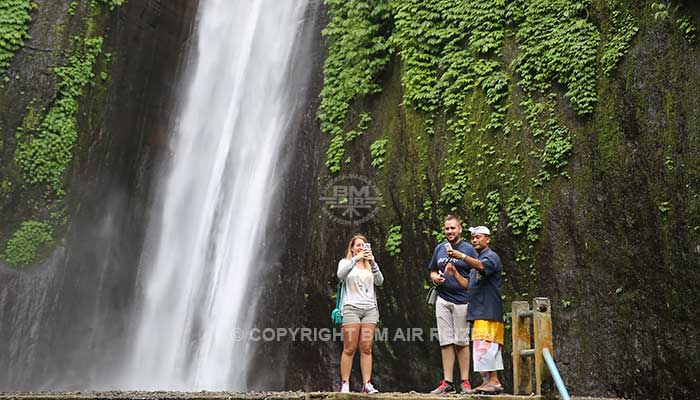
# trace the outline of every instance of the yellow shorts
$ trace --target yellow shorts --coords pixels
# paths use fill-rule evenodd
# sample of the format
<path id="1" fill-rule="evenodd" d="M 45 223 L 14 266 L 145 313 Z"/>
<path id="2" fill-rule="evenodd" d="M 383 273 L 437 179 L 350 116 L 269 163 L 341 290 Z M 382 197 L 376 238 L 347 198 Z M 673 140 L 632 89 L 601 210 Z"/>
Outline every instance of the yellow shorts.
<path id="1" fill-rule="evenodd" d="M 486 320 L 475 320 L 472 325 L 471 336 L 472 340 L 485 340 L 503 345 L 504 341 L 504 323 L 502 322 Z"/>

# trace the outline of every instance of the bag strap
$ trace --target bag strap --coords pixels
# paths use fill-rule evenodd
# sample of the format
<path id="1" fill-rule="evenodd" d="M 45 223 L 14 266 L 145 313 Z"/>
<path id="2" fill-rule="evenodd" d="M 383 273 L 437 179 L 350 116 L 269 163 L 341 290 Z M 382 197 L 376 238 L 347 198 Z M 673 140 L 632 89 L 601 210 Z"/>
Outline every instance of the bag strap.
<path id="1" fill-rule="evenodd" d="M 337 287 L 336 304 L 336 308 L 340 308 L 339 307 L 342 302 L 343 284 L 343 280 L 339 281 Z"/>

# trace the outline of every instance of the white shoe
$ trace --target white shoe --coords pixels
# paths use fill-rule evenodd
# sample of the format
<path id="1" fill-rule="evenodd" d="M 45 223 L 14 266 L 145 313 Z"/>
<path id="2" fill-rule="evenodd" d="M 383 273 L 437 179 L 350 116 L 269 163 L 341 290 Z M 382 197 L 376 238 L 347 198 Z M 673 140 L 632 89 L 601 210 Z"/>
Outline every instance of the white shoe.
<path id="1" fill-rule="evenodd" d="M 368 382 L 364 384 L 362 389 L 362 393 L 370 394 L 374 394 L 379 392 L 372 384 L 371 382 Z"/>
<path id="2" fill-rule="evenodd" d="M 340 393 L 350 393 L 349 381 L 342 381 L 341 386 Z"/>

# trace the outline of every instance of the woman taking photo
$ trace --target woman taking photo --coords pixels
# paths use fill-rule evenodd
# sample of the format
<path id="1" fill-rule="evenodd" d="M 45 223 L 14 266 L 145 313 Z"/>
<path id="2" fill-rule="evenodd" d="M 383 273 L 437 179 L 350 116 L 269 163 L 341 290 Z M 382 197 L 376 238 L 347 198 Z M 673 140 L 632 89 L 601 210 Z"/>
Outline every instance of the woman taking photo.
<path id="1" fill-rule="evenodd" d="M 339 261 L 337 273 L 338 278 L 344 282 L 341 307 L 342 313 L 343 351 L 340 364 L 341 374 L 341 392 L 350 392 L 349 381 L 354 355 L 359 345 L 360 353 L 360 364 L 363 382 L 362 393 L 377 393 L 371 382 L 372 358 L 372 347 L 375 327 L 378 321 L 379 317 L 374 287 L 382 285 L 384 278 L 375 260 L 366 238 L 358 234 L 350 240 L 345 258 Z"/>

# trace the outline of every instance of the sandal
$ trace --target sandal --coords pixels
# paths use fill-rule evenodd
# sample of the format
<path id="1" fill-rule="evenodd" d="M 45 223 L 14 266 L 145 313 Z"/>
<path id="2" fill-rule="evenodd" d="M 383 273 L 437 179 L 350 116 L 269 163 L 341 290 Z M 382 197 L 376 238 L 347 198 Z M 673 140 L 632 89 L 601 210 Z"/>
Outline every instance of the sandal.
<path id="1" fill-rule="evenodd" d="M 503 392 L 504 390 L 502 385 L 483 384 L 479 387 L 475 388 L 475 392 L 480 394 L 493 395 L 499 394 Z"/>

